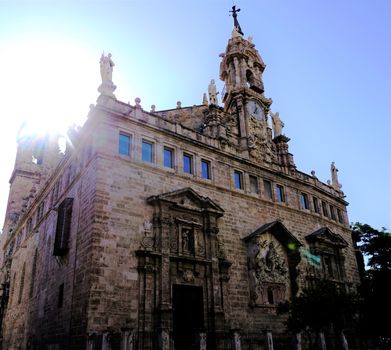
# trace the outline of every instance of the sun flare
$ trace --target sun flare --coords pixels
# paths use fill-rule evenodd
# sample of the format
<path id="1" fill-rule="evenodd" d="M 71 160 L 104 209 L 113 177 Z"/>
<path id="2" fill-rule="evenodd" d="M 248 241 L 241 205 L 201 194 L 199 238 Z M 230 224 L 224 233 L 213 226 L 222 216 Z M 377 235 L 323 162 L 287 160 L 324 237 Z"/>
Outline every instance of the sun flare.
<path id="1" fill-rule="evenodd" d="M 3 113 L 14 123 L 24 126 L 24 132 L 37 134 L 56 133 L 65 134 L 69 126 L 73 124 L 83 124 L 88 111 L 88 105 L 96 99 L 97 94 L 96 89 L 99 83 L 99 77 L 98 64 L 91 64 L 97 60 L 98 54 L 89 52 L 76 42 L 47 38 L 19 41 L 8 48 L 6 61 L 7 67 L 5 81 L 12 83 L 4 93 L 8 99 L 7 106 L 13 106 Z"/>

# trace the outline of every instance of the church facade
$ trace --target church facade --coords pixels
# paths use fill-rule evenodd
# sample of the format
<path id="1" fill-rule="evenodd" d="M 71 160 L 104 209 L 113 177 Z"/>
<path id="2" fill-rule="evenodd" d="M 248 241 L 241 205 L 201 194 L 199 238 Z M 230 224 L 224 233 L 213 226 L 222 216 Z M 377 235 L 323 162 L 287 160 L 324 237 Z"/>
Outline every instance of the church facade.
<path id="1" fill-rule="evenodd" d="M 234 7 L 234 28 L 220 62 L 220 78 L 226 84 L 219 105 L 215 84 L 212 80 L 202 104 L 162 111 L 144 110 L 138 98 L 133 105 L 116 100 L 112 78 L 113 63 L 110 55 L 100 57 L 102 83 L 96 105 L 92 105 L 84 127 L 70 131 L 66 154 L 59 154 L 55 141 L 49 136 L 39 141 L 26 137 L 20 139 L 13 173 L 11 177 L 9 200 L 1 243 L 1 337 L 3 349 L 160 349 L 164 350 L 213 349 L 289 349 L 290 336 L 284 326 L 285 317 L 277 314 L 277 304 L 289 299 L 314 280 L 325 278 L 352 290 L 360 282 L 344 196 L 333 163 L 330 183 L 320 182 L 315 173 L 305 174 L 296 168 L 279 114 L 271 111 L 272 100 L 265 95 L 262 77 L 265 65 L 252 40 L 243 38 Z"/>

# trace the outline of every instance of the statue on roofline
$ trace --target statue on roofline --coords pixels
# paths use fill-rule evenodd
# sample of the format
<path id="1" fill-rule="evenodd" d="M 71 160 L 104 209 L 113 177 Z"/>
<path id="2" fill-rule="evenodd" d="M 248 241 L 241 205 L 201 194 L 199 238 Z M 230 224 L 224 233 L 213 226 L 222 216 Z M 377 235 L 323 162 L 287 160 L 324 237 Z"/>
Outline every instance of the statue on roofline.
<path id="1" fill-rule="evenodd" d="M 112 75 L 114 64 L 114 63 L 111 58 L 112 56 L 110 52 L 106 57 L 103 52 L 100 59 L 100 70 L 102 81 L 102 82 L 106 82 L 107 81 L 112 82 Z"/>
<path id="2" fill-rule="evenodd" d="M 279 112 L 273 113 L 271 111 L 269 112 L 272 119 L 273 130 L 274 132 L 274 137 L 280 136 L 282 134 L 282 130 L 284 126 L 284 124 L 280 118 L 279 116 Z"/>

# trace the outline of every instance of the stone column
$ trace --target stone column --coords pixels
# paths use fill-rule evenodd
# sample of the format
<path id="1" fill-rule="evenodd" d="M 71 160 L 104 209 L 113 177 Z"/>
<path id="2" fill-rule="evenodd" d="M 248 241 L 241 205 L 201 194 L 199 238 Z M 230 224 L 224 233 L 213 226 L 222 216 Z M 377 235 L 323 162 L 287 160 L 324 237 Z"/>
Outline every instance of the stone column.
<path id="1" fill-rule="evenodd" d="M 237 58 L 238 57 L 234 57 L 233 63 L 234 61 L 235 77 L 235 81 L 234 86 L 235 88 L 239 86 L 240 86 L 240 67 L 239 62 Z"/>
<path id="2" fill-rule="evenodd" d="M 269 350 L 274 350 L 273 339 L 272 332 L 271 330 L 267 330 L 266 333 L 266 349 Z"/>
<path id="3" fill-rule="evenodd" d="M 348 343 L 343 331 L 341 331 L 340 336 L 341 343 L 342 347 L 343 350 L 349 350 Z"/>
<path id="4" fill-rule="evenodd" d="M 110 333 L 107 332 L 103 333 L 102 338 L 102 350 L 110 350 L 109 339 L 108 340 L 109 336 L 109 334 Z"/>
<path id="5" fill-rule="evenodd" d="M 319 335 L 319 348 L 322 350 L 326 350 L 327 348 L 324 334 L 323 332 L 319 332 L 318 337 Z"/>
<path id="6" fill-rule="evenodd" d="M 296 350 L 302 350 L 302 340 L 301 333 L 296 333 L 295 336 L 295 346 Z"/>
<path id="7" fill-rule="evenodd" d="M 241 338 L 239 332 L 235 331 L 233 334 L 233 345 L 232 349 L 235 350 L 241 350 Z"/>
<path id="8" fill-rule="evenodd" d="M 134 350 L 134 331 L 132 330 L 123 330 L 122 333 L 121 350 Z"/>
<path id="9" fill-rule="evenodd" d="M 86 350 L 93 350 L 94 348 L 94 337 L 91 333 L 88 337 L 87 343 Z"/>
<path id="10" fill-rule="evenodd" d="M 168 331 L 163 329 L 160 334 L 160 349 L 163 350 L 169 350 L 170 348 L 170 339 Z"/>
<path id="11" fill-rule="evenodd" d="M 206 350 L 207 348 L 207 334 L 202 332 L 199 335 L 199 343 L 200 341 L 199 348 L 201 350 Z"/>

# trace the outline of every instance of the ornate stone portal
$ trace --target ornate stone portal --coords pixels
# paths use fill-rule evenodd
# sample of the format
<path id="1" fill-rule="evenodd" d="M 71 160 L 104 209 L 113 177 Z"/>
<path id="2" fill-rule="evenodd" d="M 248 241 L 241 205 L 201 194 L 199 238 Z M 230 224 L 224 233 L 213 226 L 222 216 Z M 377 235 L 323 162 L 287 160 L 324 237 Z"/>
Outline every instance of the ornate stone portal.
<path id="1" fill-rule="evenodd" d="M 297 292 L 297 285 L 296 278 L 297 274 L 296 267 L 300 260 L 300 254 L 298 249 L 300 245 L 299 241 L 289 232 L 281 222 L 277 221 L 270 224 L 263 225 L 244 239 L 247 245 L 248 268 L 250 288 L 250 306 L 268 306 L 275 307 L 279 303 L 288 299 Z"/>
<path id="2" fill-rule="evenodd" d="M 148 198 L 147 202 L 154 207 L 152 228 L 147 221 L 142 228 L 143 234 L 137 254 L 139 262 L 140 283 L 139 298 L 139 330 L 138 334 L 139 348 L 149 349 L 152 343 L 164 344 L 163 349 L 170 349 L 193 346 L 201 341 L 207 343 L 207 348 L 220 348 L 224 340 L 225 306 L 228 301 L 227 285 L 230 262 L 226 260 L 223 246 L 219 243 L 217 219 L 225 213 L 218 205 L 208 198 L 202 197 L 190 188 L 180 190 Z M 186 319 L 186 314 L 192 314 L 190 321 Z"/>

